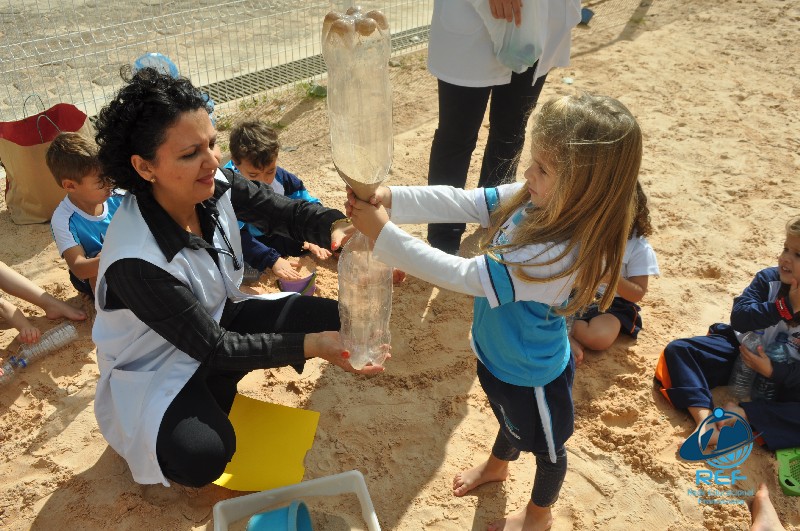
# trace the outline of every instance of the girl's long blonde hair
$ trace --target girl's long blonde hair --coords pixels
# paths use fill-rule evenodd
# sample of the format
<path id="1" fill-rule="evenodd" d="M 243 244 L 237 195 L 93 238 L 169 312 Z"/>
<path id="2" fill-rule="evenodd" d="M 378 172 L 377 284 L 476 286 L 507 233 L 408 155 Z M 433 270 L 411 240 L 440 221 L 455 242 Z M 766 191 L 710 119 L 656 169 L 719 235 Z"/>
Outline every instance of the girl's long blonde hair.
<path id="1" fill-rule="evenodd" d="M 577 258 L 571 266 L 558 275 L 548 278 L 530 276 L 519 266 L 514 272 L 525 281 L 540 283 L 576 274 L 572 295 L 566 307 L 559 309 L 558 313 L 568 315 L 584 309 L 595 300 L 595 294 L 604 277 L 609 279 L 607 288 L 598 305 L 604 311 L 612 302 L 620 275 L 623 255 L 636 210 L 636 188 L 642 156 L 642 135 L 637 121 L 623 104 L 613 98 L 583 94 L 552 99 L 544 104 L 534 118 L 531 135 L 532 151 L 549 162 L 557 174 L 548 204 L 541 208 L 530 207 L 521 224 L 513 231 L 513 241 L 502 245 L 491 244 L 506 220 L 519 208 L 532 200 L 526 187 L 495 212 L 483 247 L 496 259 L 505 263 L 499 254 L 533 244 L 566 243 L 564 252 L 543 264 L 553 264 L 577 251 Z"/>

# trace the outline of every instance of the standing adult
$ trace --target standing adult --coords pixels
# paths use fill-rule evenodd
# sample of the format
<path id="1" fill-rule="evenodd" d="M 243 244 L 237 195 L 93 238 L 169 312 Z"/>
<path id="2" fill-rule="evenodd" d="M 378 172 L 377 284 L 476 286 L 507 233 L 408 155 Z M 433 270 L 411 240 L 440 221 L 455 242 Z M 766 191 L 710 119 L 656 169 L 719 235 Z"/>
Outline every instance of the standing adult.
<path id="1" fill-rule="evenodd" d="M 487 0 L 493 16 L 510 24 L 521 25 L 523 9 L 536 9 L 547 18 L 546 35 L 541 35 L 542 53 L 537 62 L 522 73 L 515 73 L 497 59 L 490 35 L 476 9 L 469 0 L 435 0 L 429 40 L 428 69 L 438 80 L 439 121 L 431 147 L 428 178 L 428 185 L 449 185 L 463 188 L 466 182 L 471 156 L 476 146 L 479 130 L 491 95 L 489 134 L 483 158 L 478 187 L 492 187 L 515 178 L 520 155 L 524 143 L 527 120 L 536 103 L 550 69 L 557 66 L 566 66 L 569 61 L 571 29 L 580 21 L 580 0 L 535 0 L 524 5 L 521 0 Z M 430 224 L 428 228 L 428 241 L 432 246 L 452 254 L 458 252 L 465 224 Z"/>
<path id="2" fill-rule="evenodd" d="M 349 229 L 342 212 L 275 194 L 270 187 L 247 179 L 235 172 L 219 170 L 220 154 L 206 96 L 188 81 L 147 68 L 138 71 L 98 116 L 96 137 L 105 181 L 128 192 L 108 229 L 101 256 L 96 292 L 97 315 L 93 331 L 100 374 L 94 407 L 100 429 L 109 444 L 127 461 L 136 482 L 169 484 L 168 480 L 197 488 L 218 479 L 236 450 L 236 436 L 228 417 L 240 379 L 253 370 L 291 365 L 300 373 L 307 358 L 320 357 L 351 372 L 378 373 L 380 368 L 353 371 L 339 337 L 338 303 L 334 300 L 286 294 L 274 298 L 248 296 L 239 291 L 244 269 L 237 217 L 268 233 L 281 234 L 329 248 L 340 245 Z"/>

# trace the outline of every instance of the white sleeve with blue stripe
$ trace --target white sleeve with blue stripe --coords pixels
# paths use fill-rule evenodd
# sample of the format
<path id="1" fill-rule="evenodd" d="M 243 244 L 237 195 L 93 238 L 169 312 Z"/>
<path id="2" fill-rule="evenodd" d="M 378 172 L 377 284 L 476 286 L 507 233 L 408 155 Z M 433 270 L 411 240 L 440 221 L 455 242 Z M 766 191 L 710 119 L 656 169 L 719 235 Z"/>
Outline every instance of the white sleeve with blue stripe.
<path id="1" fill-rule="evenodd" d="M 511 274 L 512 266 L 508 267 L 486 256 L 467 258 L 451 255 L 431 247 L 401 230 L 393 222 L 399 218 L 420 220 L 413 211 L 410 216 L 405 209 L 428 208 L 435 212 L 441 205 L 436 202 L 428 203 L 429 197 L 436 197 L 437 193 L 425 193 L 425 189 L 446 187 L 402 187 L 403 192 L 396 195 L 393 188 L 392 209 L 393 221 L 385 225 L 378 238 L 374 250 L 375 258 L 389 265 L 399 268 L 411 275 L 446 289 L 479 297 L 487 297 L 492 307 L 505 303 L 526 300 L 559 306 L 568 296 L 574 278 L 569 277 L 545 283 L 532 283 L 526 282 Z M 569 265 L 573 258 L 569 257 L 547 266 L 535 265 L 553 257 L 563 250 L 563 246 L 541 246 L 528 247 L 508 253 L 507 260 L 526 263 L 525 270 L 530 276 L 547 277 L 561 271 Z M 515 184 L 492 189 L 480 189 L 464 192 L 471 196 L 473 212 L 483 224 L 488 224 L 489 209 L 520 188 Z M 407 193 L 409 188 L 418 188 L 422 190 Z M 455 192 L 450 198 L 460 197 L 460 192 Z M 412 201 L 414 194 L 419 198 Z"/>
<path id="2" fill-rule="evenodd" d="M 390 187 L 392 194 L 391 220 L 398 224 L 431 223 L 479 223 L 483 228 L 489 225 L 489 207 L 494 208 L 499 200 L 514 194 L 525 183 L 515 183 L 495 188 L 465 190 L 448 186 L 416 186 Z"/>

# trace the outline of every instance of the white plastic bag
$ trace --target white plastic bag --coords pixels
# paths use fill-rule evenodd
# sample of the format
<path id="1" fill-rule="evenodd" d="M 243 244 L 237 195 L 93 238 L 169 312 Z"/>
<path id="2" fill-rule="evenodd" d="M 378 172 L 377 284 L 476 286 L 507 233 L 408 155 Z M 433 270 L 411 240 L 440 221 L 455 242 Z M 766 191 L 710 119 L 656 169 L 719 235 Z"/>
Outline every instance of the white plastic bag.
<path id="1" fill-rule="evenodd" d="M 491 38 L 495 54 L 499 61 L 516 73 L 522 73 L 535 64 L 542 54 L 543 46 L 547 30 L 549 12 L 547 0 L 525 0 L 521 10 L 521 25 L 517 27 L 514 21 L 508 22 L 504 19 L 495 19 L 491 12 L 488 0 L 468 0 L 480 16 Z"/>

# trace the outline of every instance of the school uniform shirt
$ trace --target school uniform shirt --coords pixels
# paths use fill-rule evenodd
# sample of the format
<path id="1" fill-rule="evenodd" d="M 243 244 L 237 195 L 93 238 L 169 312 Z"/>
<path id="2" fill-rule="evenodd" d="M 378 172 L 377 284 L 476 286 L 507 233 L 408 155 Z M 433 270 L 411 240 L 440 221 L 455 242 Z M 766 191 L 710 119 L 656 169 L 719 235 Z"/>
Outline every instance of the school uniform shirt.
<path id="1" fill-rule="evenodd" d="M 570 354 L 564 318 L 553 311 L 567 300 L 574 279 L 572 275 L 542 283 L 526 282 L 515 273 L 517 266 L 502 264 L 503 260 L 518 265 L 530 277 L 548 278 L 567 269 L 576 260 L 577 250 L 551 264 L 543 264 L 561 254 L 567 243 L 552 243 L 531 245 L 512 250 L 497 258 L 487 254 L 471 258 L 454 256 L 429 246 L 399 229 L 395 223 L 435 223 L 476 222 L 487 228 L 491 211 L 524 187 L 525 183 L 515 183 L 494 188 L 467 190 L 444 186 L 391 187 L 392 199 L 391 221 L 384 226 L 375 244 L 374 252 L 375 258 L 440 287 L 475 296 L 471 344 L 476 355 L 495 377 L 510 384 L 529 387 L 544 386 L 562 373 L 568 363 Z M 517 210 L 504 225 L 495 243 L 512 239 L 514 231 L 526 214 L 527 205 Z"/>
<path id="2" fill-rule="evenodd" d="M 104 202 L 102 214 L 96 216 L 87 213 L 75 206 L 67 195 L 58 205 L 51 218 L 51 233 L 57 246 L 59 253 L 62 257 L 67 250 L 78 245 L 82 247 L 87 258 L 92 258 L 101 252 L 105 236 L 111 220 L 124 196 L 122 192 L 116 192 Z"/>
<path id="3" fill-rule="evenodd" d="M 646 238 L 634 234 L 627 242 L 622 262 L 621 277 L 627 279 L 638 276 L 658 276 L 660 272 L 655 252 L 649 243 Z M 604 294 L 607 285 L 603 283 L 597 290 L 600 295 Z"/>
<path id="4" fill-rule="evenodd" d="M 793 316 L 800 316 L 800 309 L 792 308 L 788 297 L 780 295 L 781 283 L 778 267 L 771 267 L 758 272 L 748 287 L 734 299 L 730 322 L 740 342 L 745 332 L 762 329 L 764 333 L 762 341 L 763 345 L 768 345 L 774 341 L 777 334 L 784 331 L 789 338 L 790 354 L 795 362 L 800 361 L 800 325 L 794 324 Z M 781 383 L 788 371 L 788 364 L 774 363 L 773 379 Z M 800 366 L 798 366 L 797 385 L 800 399 Z"/>
<path id="5" fill-rule="evenodd" d="M 466 0 L 435 0 L 429 35 L 428 54 L 428 69 L 436 78 L 451 84 L 466 87 L 485 87 L 508 84 L 511 79 L 512 70 L 500 63 L 495 54 L 491 37 L 474 7 Z M 544 0 L 523 5 L 522 9 L 538 9 L 541 17 L 547 19 L 547 33 L 542 40 L 543 44 L 542 53 L 538 61 L 533 81 L 546 74 L 554 67 L 561 67 L 569 65 L 571 29 L 580 21 L 580 0 Z"/>
<path id="6" fill-rule="evenodd" d="M 304 362 L 303 350 L 304 334 L 236 334 L 220 328 L 220 319 L 234 317 L 241 306 L 234 303 L 250 297 L 239 291 L 243 270 L 237 216 L 265 230 L 330 246 L 330 223 L 344 217 L 343 213 L 306 202 L 294 201 L 273 193 L 269 187 L 252 182 L 228 169 L 217 172 L 214 196 L 197 206 L 203 238 L 181 229 L 149 193 L 125 196 L 109 228 L 101 256 L 96 295 L 97 316 L 93 330 L 100 376 L 96 388 L 95 413 L 101 431 L 111 447 L 127 461 L 136 482 L 169 484 L 160 469 L 156 456 L 156 438 L 165 410 L 201 363 L 216 369 L 242 371 L 291 365 L 301 372 Z"/>

